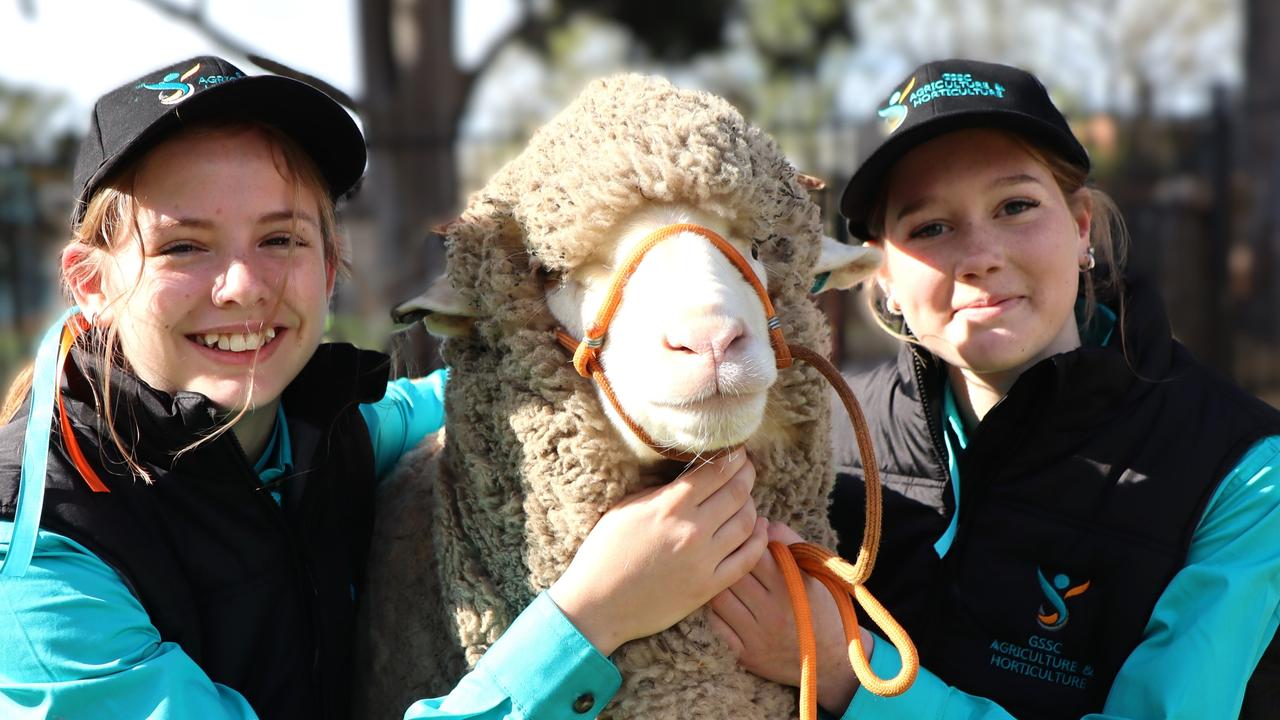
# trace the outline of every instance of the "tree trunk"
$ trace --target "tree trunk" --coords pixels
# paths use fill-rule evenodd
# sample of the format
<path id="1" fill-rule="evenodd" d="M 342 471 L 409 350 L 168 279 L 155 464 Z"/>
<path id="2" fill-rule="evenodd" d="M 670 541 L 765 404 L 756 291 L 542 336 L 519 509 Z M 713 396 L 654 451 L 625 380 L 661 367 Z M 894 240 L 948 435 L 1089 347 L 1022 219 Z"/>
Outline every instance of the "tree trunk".
<path id="1" fill-rule="evenodd" d="M 357 264 L 370 302 L 379 304 L 383 312 L 420 291 L 430 280 L 444 271 L 444 246 L 431 233 L 431 227 L 455 214 L 458 202 L 454 142 L 471 78 L 456 68 L 453 58 L 453 0 L 366 0 L 359 5 L 365 90 L 362 106 L 364 127 L 369 146 L 369 165 L 361 200 L 372 208 L 377 222 L 371 251 L 357 253 L 365 262 Z M 416 333 L 413 342 L 399 347 L 398 370 L 412 373 L 439 364 L 435 343 L 423 343 Z"/>
<path id="2" fill-rule="evenodd" d="M 1252 191 L 1249 246 L 1253 256 L 1252 279 L 1252 300 L 1246 318 L 1248 332 L 1271 342 L 1280 338 L 1280 284 L 1273 281 L 1280 272 L 1280 86 L 1274 82 L 1275 69 L 1280 66 L 1280 4 L 1270 0 L 1248 0 L 1245 4 L 1245 43 L 1244 128 L 1246 135 L 1249 187 Z"/>

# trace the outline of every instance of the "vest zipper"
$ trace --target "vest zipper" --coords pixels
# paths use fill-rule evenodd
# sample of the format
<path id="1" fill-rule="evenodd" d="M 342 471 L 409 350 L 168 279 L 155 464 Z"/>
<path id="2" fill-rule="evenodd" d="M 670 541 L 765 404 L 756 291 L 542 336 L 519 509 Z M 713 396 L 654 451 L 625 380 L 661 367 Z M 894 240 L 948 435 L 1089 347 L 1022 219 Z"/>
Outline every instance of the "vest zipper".
<path id="1" fill-rule="evenodd" d="M 245 477 L 251 483 L 254 495 L 269 506 L 268 512 L 274 517 L 289 546 L 300 590 L 310 589 L 312 598 L 311 606 L 307 608 L 313 630 L 312 682 L 318 688 L 321 683 L 320 671 L 321 663 L 321 634 L 323 630 L 319 613 L 319 593 L 313 572 L 290 528 L 282 507 L 258 480 L 253 467 L 238 440 L 233 433 L 227 433 L 232 444 L 232 454 L 236 460 L 247 473 Z"/>
<path id="2" fill-rule="evenodd" d="M 924 413 L 935 457 L 935 468 L 940 471 L 940 478 L 949 487 L 952 479 L 947 468 L 946 458 L 948 457 L 942 433 L 931 407 L 925 381 L 925 371 L 924 362 L 915 349 L 911 347 L 912 364 L 923 413 Z"/>

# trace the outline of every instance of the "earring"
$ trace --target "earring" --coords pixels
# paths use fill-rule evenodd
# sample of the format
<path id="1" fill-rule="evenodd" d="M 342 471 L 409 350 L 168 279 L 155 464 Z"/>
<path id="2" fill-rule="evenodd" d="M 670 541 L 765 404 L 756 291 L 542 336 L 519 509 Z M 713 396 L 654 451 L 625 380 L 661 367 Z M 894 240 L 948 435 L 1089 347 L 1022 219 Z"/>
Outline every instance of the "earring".
<path id="1" fill-rule="evenodd" d="M 1086 258 L 1080 263 L 1079 268 L 1081 272 L 1088 272 L 1093 270 L 1096 266 L 1095 248 L 1091 245 L 1088 249 Z"/>
<path id="2" fill-rule="evenodd" d="M 885 309 L 891 314 L 895 316 L 902 316 L 902 309 L 900 303 L 890 295 L 885 298 Z"/>

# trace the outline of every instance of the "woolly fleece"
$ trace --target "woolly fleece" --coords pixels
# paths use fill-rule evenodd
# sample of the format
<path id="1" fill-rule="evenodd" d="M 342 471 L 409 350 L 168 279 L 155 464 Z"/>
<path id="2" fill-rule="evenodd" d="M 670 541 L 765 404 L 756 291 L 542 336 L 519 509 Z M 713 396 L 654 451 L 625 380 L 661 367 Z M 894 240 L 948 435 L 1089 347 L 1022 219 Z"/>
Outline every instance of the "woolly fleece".
<path id="1" fill-rule="evenodd" d="M 647 203 L 686 203 L 727 218 L 733 234 L 760 241 L 771 295 L 789 342 L 828 351 L 829 329 L 808 293 L 820 247 L 819 212 L 776 143 L 725 101 L 708 93 L 678 89 L 659 78 L 625 74 L 595 82 L 531 139 L 526 149 L 477 193 L 447 233 L 449 279 L 483 314 L 470 337 L 445 341 L 442 353 L 453 374 L 447 389 L 448 427 L 443 452 L 422 449 L 409 456 L 382 494 L 365 608 L 357 717 L 396 717 L 417 698 L 448 692 L 464 663 L 471 667 L 527 604 L 561 574 L 595 521 L 620 498 L 643 487 L 635 459 L 607 418 L 593 384 L 578 376 L 552 335 L 555 324 L 529 266 L 532 258 L 554 271 L 574 267 L 605 242 L 618 219 Z M 601 718 L 780 718 L 796 716 L 796 692 L 745 673 L 707 625 L 702 609 L 666 632 L 622 646 L 612 657 L 624 677 L 623 687 Z M 833 475 L 830 458 L 828 389 L 816 372 L 797 362 L 771 388 L 763 428 L 748 444 L 758 472 L 755 497 L 761 516 L 786 522 L 811 541 L 835 546 L 826 511 Z"/>

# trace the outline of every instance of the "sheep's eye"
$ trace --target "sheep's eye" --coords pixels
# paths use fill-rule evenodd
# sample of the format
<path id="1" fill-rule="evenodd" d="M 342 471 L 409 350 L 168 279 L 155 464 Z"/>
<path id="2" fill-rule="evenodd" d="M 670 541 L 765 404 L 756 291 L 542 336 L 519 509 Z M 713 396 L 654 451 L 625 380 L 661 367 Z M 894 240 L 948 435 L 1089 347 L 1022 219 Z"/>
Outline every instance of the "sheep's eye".
<path id="1" fill-rule="evenodd" d="M 760 249 L 760 243 L 757 241 L 753 241 L 750 250 L 752 258 L 759 261 Z"/>
<path id="2" fill-rule="evenodd" d="M 539 266 L 537 270 L 537 275 L 544 290 L 552 290 L 558 288 L 561 283 L 561 275 L 544 267 Z"/>

